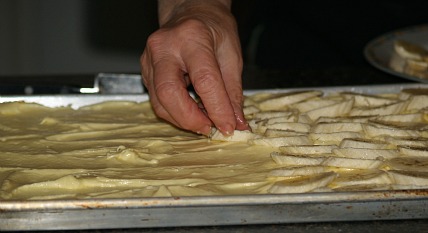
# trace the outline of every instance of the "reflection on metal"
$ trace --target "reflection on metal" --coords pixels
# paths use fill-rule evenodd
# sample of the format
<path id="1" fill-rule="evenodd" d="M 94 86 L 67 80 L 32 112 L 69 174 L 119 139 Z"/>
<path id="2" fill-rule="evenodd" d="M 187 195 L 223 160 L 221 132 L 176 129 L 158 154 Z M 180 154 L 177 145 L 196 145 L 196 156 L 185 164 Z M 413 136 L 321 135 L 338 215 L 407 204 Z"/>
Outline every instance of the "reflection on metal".
<path id="1" fill-rule="evenodd" d="M 144 93 L 144 89 L 141 80 L 141 75 L 133 74 L 125 74 L 103 73 L 99 73 L 96 77 L 94 83 L 94 87 L 90 88 L 81 88 L 79 92 L 86 94 L 96 93 L 103 94 L 139 94 Z"/>

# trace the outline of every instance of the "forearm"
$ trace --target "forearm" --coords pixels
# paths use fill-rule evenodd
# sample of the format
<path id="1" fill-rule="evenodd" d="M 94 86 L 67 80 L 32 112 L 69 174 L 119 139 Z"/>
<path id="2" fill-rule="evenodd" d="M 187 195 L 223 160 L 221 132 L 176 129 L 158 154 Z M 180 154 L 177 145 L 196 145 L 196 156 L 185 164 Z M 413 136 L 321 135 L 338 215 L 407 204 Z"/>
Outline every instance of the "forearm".
<path id="1" fill-rule="evenodd" d="M 188 16 L 201 15 L 216 15 L 216 12 L 230 12 L 231 4 L 231 0 L 158 0 L 158 12 L 159 22 L 160 26 L 163 26 L 173 18 L 182 17 L 188 15 Z"/>

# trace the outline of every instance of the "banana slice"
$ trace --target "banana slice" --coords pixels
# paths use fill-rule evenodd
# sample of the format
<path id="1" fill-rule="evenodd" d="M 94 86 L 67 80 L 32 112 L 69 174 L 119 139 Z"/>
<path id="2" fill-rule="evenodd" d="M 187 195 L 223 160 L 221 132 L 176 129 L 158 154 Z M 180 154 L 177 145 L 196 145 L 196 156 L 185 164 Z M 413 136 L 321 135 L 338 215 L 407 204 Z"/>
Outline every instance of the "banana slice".
<path id="1" fill-rule="evenodd" d="M 299 166 L 285 167 L 280 169 L 276 169 L 271 171 L 268 176 L 282 177 L 303 176 L 308 176 L 325 172 L 329 171 L 328 170 L 328 168 L 324 166 L 312 165 L 308 165 L 310 166 Z"/>
<path id="2" fill-rule="evenodd" d="M 403 157 L 399 157 L 391 159 L 386 162 L 386 165 L 392 170 L 398 170 L 417 171 L 427 171 L 428 169 L 428 157 L 423 157 L 405 156 L 401 156 Z"/>
<path id="3" fill-rule="evenodd" d="M 428 172 L 426 171 L 411 171 L 393 170 L 389 170 L 388 173 L 395 184 L 402 185 L 409 185 L 409 184 L 417 186 L 428 186 Z"/>
<path id="4" fill-rule="evenodd" d="M 392 149 L 390 145 L 389 144 L 382 141 L 376 140 L 365 139 L 357 138 L 346 138 L 342 140 L 339 146 L 341 148 L 357 148 L 376 149 Z"/>
<path id="5" fill-rule="evenodd" d="M 286 154 L 303 155 L 312 154 L 310 155 L 323 154 L 331 154 L 333 149 L 339 148 L 335 145 L 306 145 L 296 146 L 292 145 L 294 146 L 283 146 L 279 147 L 280 151 Z"/>
<path id="6" fill-rule="evenodd" d="M 402 146 L 398 146 L 398 151 L 402 154 L 406 156 L 412 156 L 423 157 L 427 157 L 428 159 L 428 147 L 422 147 Z"/>
<path id="7" fill-rule="evenodd" d="M 267 129 L 282 130 L 294 131 L 296 132 L 307 133 L 310 131 L 311 127 L 309 124 L 293 122 L 284 122 L 282 123 L 278 123 L 267 125 L 266 126 Z"/>
<path id="8" fill-rule="evenodd" d="M 346 172 L 340 173 L 336 179 L 335 179 L 331 185 L 335 188 L 340 187 L 346 186 L 365 185 L 388 185 L 393 184 L 387 172 L 381 170 L 375 169 L 365 169 L 363 170 L 354 170 Z"/>
<path id="9" fill-rule="evenodd" d="M 265 125 L 270 125 L 278 123 L 290 123 L 297 122 L 298 118 L 298 116 L 294 114 L 292 114 L 292 115 L 280 117 L 277 117 L 266 119 Z"/>
<path id="10" fill-rule="evenodd" d="M 332 133 L 309 133 L 308 137 L 310 138 L 315 145 L 340 145 L 341 141 L 345 138 L 363 138 L 363 134 L 362 134 L 358 132 L 336 132 Z"/>
<path id="11" fill-rule="evenodd" d="M 249 105 L 251 106 L 246 106 L 243 108 L 243 112 L 245 116 L 249 117 L 249 116 L 259 112 L 261 111 L 260 109 L 253 105 Z"/>
<path id="12" fill-rule="evenodd" d="M 407 101 L 401 101 L 403 102 L 394 103 L 389 105 L 377 107 L 357 107 L 352 109 L 349 114 L 351 116 L 359 116 L 380 115 L 385 115 L 398 114 L 406 110 L 408 103 Z"/>
<path id="13" fill-rule="evenodd" d="M 337 149 L 333 149 L 332 152 L 336 155 L 340 157 L 353 158 L 357 159 L 380 160 L 391 159 L 399 156 L 399 154 L 397 150 L 389 149 L 378 149 L 356 148 L 339 148 Z"/>
<path id="14" fill-rule="evenodd" d="M 248 143 L 252 145 L 259 145 L 275 147 L 285 146 L 292 145 L 307 145 L 311 144 L 311 142 L 306 135 L 302 136 L 295 136 L 281 137 L 265 138 L 267 137 L 261 138 L 256 138 L 248 140 Z"/>
<path id="15" fill-rule="evenodd" d="M 268 119 L 282 117 L 289 117 L 295 114 L 295 112 L 289 111 L 262 111 L 264 112 L 259 112 L 254 114 L 253 119 L 263 120 Z"/>
<path id="16" fill-rule="evenodd" d="M 346 123 L 350 122 L 353 123 L 368 123 L 370 120 L 375 118 L 377 116 L 349 116 L 347 117 L 321 117 L 313 123 L 316 123 L 314 124 L 325 123 L 335 123 L 339 122 Z"/>
<path id="17" fill-rule="evenodd" d="M 319 165 L 329 156 L 327 155 L 291 155 L 278 152 L 272 152 L 271 155 L 272 159 L 278 164 L 283 165 L 297 165 L 301 166 L 304 165 L 308 165 L 312 166 L 315 165 Z"/>
<path id="18" fill-rule="evenodd" d="M 269 138 L 274 137 L 280 137 L 297 136 L 304 136 L 308 134 L 294 131 L 282 130 L 272 129 L 268 129 L 264 132 L 264 136 Z"/>
<path id="19" fill-rule="evenodd" d="M 394 50 L 401 57 L 406 59 L 421 60 L 425 59 L 428 55 L 428 51 L 423 47 L 408 41 L 402 40 L 396 40 L 394 43 Z"/>
<path id="20" fill-rule="evenodd" d="M 376 169 L 383 165 L 384 162 L 382 160 L 374 159 L 358 159 L 354 158 L 334 157 L 333 156 L 326 158 L 320 165 L 327 166 L 344 168 L 361 169 Z"/>
<path id="21" fill-rule="evenodd" d="M 411 98 L 413 96 L 424 95 L 428 95 L 428 88 L 404 88 L 406 89 L 402 89 L 398 96 L 399 99 L 402 100 L 407 100 Z"/>
<path id="22" fill-rule="evenodd" d="M 300 112 L 302 113 L 307 112 L 311 110 L 315 109 L 332 105 L 337 103 L 342 100 L 324 99 L 316 99 L 312 100 L 313 99 L 306 101 L 298 103 L 293 105 L 292 108 L 296 109 Z"/>
<path id="23" fill-rule="evenodd" d="M 248 122 L 248 123 L 253 133 L 261 135 L 264 134 L 267 129 L 266 125 L 265 127 L 265 121 L 267 120 L 257 120 L 253 119 L 249 121 Z"/>
<path id="24" fill-rule="evenodd" d="M 397 99 L 383 97 L 376 95 L 361 94 L 357 93 L 349 92 L 343 92 L 339 94 L 343 96 L 344 96 L 345 99 L 354 99 L 354 107 L 379 107 L 385 105 L 389 105 L 397 102 Z"/>
<path id="25" fill-rule="evenodd" d="M 249 140 L 254 139 L 260 137 L 259 135 L 255 134 L 248 130 L 241 131 L 239 130 L 235 130 L 233 135 L 231 136 L 224 136 L 219 130 L 213 129 L 213 131 L 211 135 L 211 140 L 220 141 L 239 142 L 246 142 Z"/>
<path id="26" fill-rule="evenodd" d="M 374 123 L 375 122 L 379 122 L 388 124 L 392 124 L 409 123 L 407 122 L 416 123 L 414 122 L 421 123 L 425 123 L 423 113 L 414 113 L 412 114 L 400 114 L 390 115 L 380 116 L 373 118 Z"/>
<path id="27" fill-rule="evenodd" d="M 323 117 L 336 117 L 348 115 L 349 114 L 353 106 L 354 102 L 355 101 L 352 99 L 345 101 L 331 105 L 319 108 L 306 112 L 304 115 L 308 116 L 312 121 L 316 121 L 318 118 Z"/>
<path id="28" fill-rule="evenodd" d="M 363 132 L 363 126 L 362 128 L 363 123 L 345 122 L 337 122 L 333 123 L 320 123 L 313 126 L 311 132 L 314 133 L 327 133 L 342 132 L 346 131 L 347 132 Z"/>
<path id="29" fill-rule="evenodd" d="M 309 192 L 313 190 L 327 186 L 330 183 L 336 178 L 337 174 L 333 172 L 322 173 L 317 175 L 307 176 L 284 180 L 276 182 L 268 191 L 270 193 L 302 193 Z"/>
<path id="30" fill-rule="evenodd" d="M 309 118 L 309 116 L 305 114 L 302 114 L 298 116 L 298 118 L 297 122 L 301 123 L 312 124 L 313 122 L 313 120 Z"/>
<path id="31" fill-rule="evenodd" d="M 382 138 L 384 139 L 383 140 L 392 145 L 396 146 L 405 145 L 413 147 L 428 147 L 428 138 L 416 137 L 396 137 L 386 136 Z"/>
<path id="32" fill-rule="evenodd" d="M 289 105 L 300 102 L 304 101 L 304 100 L 320 96 L 324 93 L 320 91 L 304 91 L 302 92 L 294 92 L 284 93 L 278 94 L 271 96 L 267 99 L 260 101 L 258 105 L 259 108 L 264 111 L 275 110 L 281 109 L 288 108 Z"/>
<path id="33" fill-rule="evenodd" d="M 406 59 L 401 56 L 395 51 L 393 51 L 390 59 L 388 64 L 391 69 L 398 72 L 403 73 L 406 66 Z"/>
<path id="34" fill-rule="evenodd" d="M 417 111 L 424 108 L 428 108 L 428 95 L 418 95 L 414 96 L 411 96 L 408 104 L 406 108 L 406 109 L 408 112 Z"/>
<path id="35" fill-rule="evenodd" d="M 162 185 L 158 186 L 158 187 L 157 191 L 154 192 L 153 197 L 172 197 L 172 194 L 168 188 L 168 186 Z"/>
<path id="36" fill-rule="evenodd" d="M 416 130 L 403 129 L 391 127 L 383 125 L 376 124 L 364 124 L 362 126 L 365 133 L 368 137 L 373 138 L 386 136 L 401 137 L 419 137 L 423 135 L 418 131 Z"/>
<path id="37" fill-rule="evenodd" d="M 404 71 L 406 73 L 410 75 L 424 79 L 427 79 L 428 77 L 428 57 L 426 61 L 422 61 L 407 59 L 405 64 Z"/>

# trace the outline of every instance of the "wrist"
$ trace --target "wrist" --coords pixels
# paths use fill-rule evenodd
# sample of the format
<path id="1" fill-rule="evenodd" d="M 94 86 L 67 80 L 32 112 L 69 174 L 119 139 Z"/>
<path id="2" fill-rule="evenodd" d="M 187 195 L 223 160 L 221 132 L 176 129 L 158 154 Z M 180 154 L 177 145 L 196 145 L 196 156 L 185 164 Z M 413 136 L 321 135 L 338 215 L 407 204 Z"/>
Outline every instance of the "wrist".
<path id="1" fill-rule="evenodd" d="M 231 0 L 158 0 L 158 10 L 159 24 L 161 27 L 177 18 L 192 18 L 193 16 L 198 17 L 210 15 L 219 15 L 230 14 L 231 4 Z"/>

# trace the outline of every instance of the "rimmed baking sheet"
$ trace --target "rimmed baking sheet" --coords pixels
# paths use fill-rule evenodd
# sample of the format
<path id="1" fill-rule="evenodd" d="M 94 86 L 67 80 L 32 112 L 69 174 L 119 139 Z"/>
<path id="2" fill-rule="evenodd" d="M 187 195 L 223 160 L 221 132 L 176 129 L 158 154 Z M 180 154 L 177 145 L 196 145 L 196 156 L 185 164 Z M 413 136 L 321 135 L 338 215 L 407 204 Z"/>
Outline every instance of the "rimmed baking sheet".
<path id="1" fill-rule="evenodd" d="M 423 219 L 428 218 L 428 190 L 396 190 L 388 191 L 342 192 L 265 195 L 208 196 L 194 197 L 136 198 L 114 199 L 49 200 L 31 201 L 0 201 L 0 230 L 49 230 L 136 228 L 184 226 L 233 225 L 336 221 L 388 220 L 399 219 Z M 109 100 L 123 100 L 146 101 L 148 96 L 136 95 L 75 95 L 63 96 L 18 96 L 0 97 L 0 102 L 19 101 L 24 101 L 41 103 L 51 107 L 69 105 L 77 107 Z M 398 92 L 404 88 L 428 88 L 427 84 L 398 84 L 394 85 L 362 86 L 322 88 L 306 88 L 307 89 L 319 89 L 325 92 L 352 91 L 369 94 Z M 280 92 L 305 89 L 305 88 L 295 89 L 261 90 L 244 92 L 248 94 L 260 91 Z"/>

